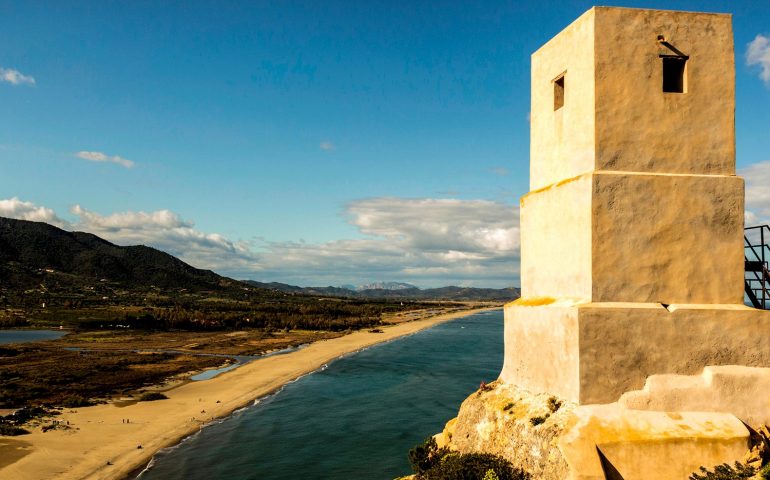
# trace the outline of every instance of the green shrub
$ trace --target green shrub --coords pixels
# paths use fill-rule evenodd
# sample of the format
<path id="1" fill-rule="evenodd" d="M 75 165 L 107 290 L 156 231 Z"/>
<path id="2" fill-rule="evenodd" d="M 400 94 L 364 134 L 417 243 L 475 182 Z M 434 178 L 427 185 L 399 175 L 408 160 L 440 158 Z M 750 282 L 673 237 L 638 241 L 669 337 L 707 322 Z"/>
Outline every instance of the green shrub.
<path id="1" fill-rule="evenodd" d="M 69 430 L 72 428 L 67 424 L 66 424 L 61 421 L 55 420 L 50 423 L 42 426 L 42 432 L 46 433 L 45 432 L 53 430 Z"/>
<path id="2" fill-rule="evenodd" d="M 149 392 L 142 394 L 138 401 L 153 401 L 166 399 L 168 398 L 165 394 L 158 392 Z"/>
<path id="3" fill-rule="evenodd" d="M 522 470 L 514 468 L 510 462 L 503 458 L 495 455 L 484 453 L 471 453 L 469 454 L 452 454 L 446 455 L 436 464 L 422 475 L 418 474 L 418 478 L 426 480 L 482 480 L 486 479 L 509 480 L 528 480 L 531 476 Z"/>
<path id="4" fill-rule="evenodd" d="M 33 407 L 24 407 L 17 410 L 13 413 L 3 418 L 7 422 L 19 425 L 27 422 L 33 419 L 56 414 L 55 410 L 48 410 L 45 408 L 38 406 Z"/>
<path id="5" fill-rule="evenodd" d="M 542 424 L 546 421 L 550 414 L 546 414 L 541 416 L 537 416 L 530 418 L 530 422 L 532 426 L 536 426 Z"/>
<path id="6" fill-rule="evenodd" d="M 16 349 L 13 348 L 0 346 L 0 357 L 8 357 L 15 356 L 19 355 L 20 351 Z"/>
<path id="7" fill-rule="evenodd" d="M 499 480 L 499 478 L 495 472 L 495 471 L 491 469 L 487 471 L 482 480 Z"/>
<path id="8" fill-rule="evenodd" d="M 759 479 L 764 480 L 770 480 L 770 464 L 763 466 L 762 468 L 758 473 L 758 475 Z"/>
<path id="9" fill-rule="evenodd" d="M 418 476 L 432 468 L 450 451 L 446 448 L 438 448 L 435 438 L 429 436 L 422 445 L 417 445 L 409 451 L 408 456 L 410 464 L 413 470 Z"/>
<path id="10" fill-rule="evenodd" d="M 700 474 L 694 473 L 690 475 L 689 480 L 734 480 L 747 479 L 753 477 L 756 473 L 753 467 L 736 462 L 733 468 L 729 464 L 724 464 L 714 467 L 713 471 L 706 470 L 706 467 L 700 467 Z"/>
<path id="11" fill-rule="evenodd" d="M 562 405 L 562 402 L 552 395 L 548 400 L 548 407 L 551 413 L 553 413 L 557 412 Z"/>
<path id="12" fill-rule="evenodd" d="M 30 433 L 29 431 L 23 428 L 13 425 L 6 423 L 0 423 L 0 436 L 14 436 L 26 434 Z"/>
<path id="13" fill-rule="evenodd" d="M 91 405 L 91 402 L 86 398 L 80 395 L 69 395 L 62 400 L 61 405 L 67 408 L 74 408 L 83 407 Z"/>
<path id="14" fill-rule="evenodd" d="M 6 316 L 0 313 L 0 326 L 1 328 L 29 326 L 29 322 L 26 318 L 18 316 Z"/>

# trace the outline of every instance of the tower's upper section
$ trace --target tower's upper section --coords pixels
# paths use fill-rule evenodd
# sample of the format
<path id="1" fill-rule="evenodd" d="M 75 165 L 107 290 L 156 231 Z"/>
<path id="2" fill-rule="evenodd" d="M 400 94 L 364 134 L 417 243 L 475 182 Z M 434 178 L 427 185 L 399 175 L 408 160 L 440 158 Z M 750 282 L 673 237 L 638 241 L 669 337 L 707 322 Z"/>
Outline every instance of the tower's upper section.
<path id="1" fill-rule="evenodd" d="M 733 42 L 731 15 L 606 7 L 593 7 L 532 55 L 531 156 L 530 189 L 535 190 L 594 170 L 680 174 L 731 175 L 735 173 L 734 96 L 735 91 Z"/>

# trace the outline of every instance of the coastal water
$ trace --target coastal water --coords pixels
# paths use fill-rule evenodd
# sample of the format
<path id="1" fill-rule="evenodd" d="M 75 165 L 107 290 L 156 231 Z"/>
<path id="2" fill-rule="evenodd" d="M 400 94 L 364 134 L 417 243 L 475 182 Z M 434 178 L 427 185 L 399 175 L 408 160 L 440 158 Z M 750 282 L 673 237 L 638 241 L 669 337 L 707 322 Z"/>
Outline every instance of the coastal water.
<path id="1" fill-rule="evenodd" d="M 57 339 L 69 332 L 58 330 L 17 330 L 9 329 L 7 330 L 0 330 L 0 344 L 17 343 L 22 343 Z"/>
<path id="2" fill-rule="evenodd" d="M 495 379 L 501 369 L 503 353 L 503 316 L 500 310 L 467 316 L 336 360 L 325 369 L 303 377 L 274 394 L 220 422 L 207 427 L 178 446 L 156 456 L 152 467 L 139 476 L 141 480 L 187 479 L 191 480 L 388 479 L 410 473 L 407 452 L 411 447 L 443 429 L 444 423 L 455 415 L 460 404 L 481 382 Z"/>

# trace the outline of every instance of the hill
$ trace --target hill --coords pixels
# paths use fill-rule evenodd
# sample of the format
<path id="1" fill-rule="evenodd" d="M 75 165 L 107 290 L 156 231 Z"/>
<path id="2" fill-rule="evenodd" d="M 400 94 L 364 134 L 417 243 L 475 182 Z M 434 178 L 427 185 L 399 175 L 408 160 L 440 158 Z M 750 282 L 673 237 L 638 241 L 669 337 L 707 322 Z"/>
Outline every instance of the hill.
<path id="1" fill-rule="evenodd" d="M 210 271 L 195 268 L 167 253 L 145 246 L 119 246 L 88 233 L 66 231 L 48 224 L 0 217 L 0 326 L 65 326 L 77 329 L 213 330 L 255 328 L 271 332 L 280 329 L 339 331 L 374 326 L 381 323 L 383 314 L 432 307 L 418 302 L 399 302 L 377 299 L 310 296 L 302 291 L 283 292 L 273 288 L 257 288 Z"/>
<path id="2" fill-rule="evenodd" d="M 82 232 L 69 232 L 48 224 L 0 217 L 0 289 L 9 292 L 41 287 L 44 282 L 45 288 L 82 293 L 83 289 L 93 289 L 95 285 L 109 285 L 133 291 L 147 290 L 200 292 L 209 291 L 227 292 L 232 295 L 241 295 L 246 283 L 263 291 L 262 295 L 274 296 L 274 293 L 369 300 L 401 299 L 416 300 L 483 301 L 509 301 L 519 297 L 519 290 L 515 288 L 493 289 L 450 286 L 430 289 L 421 289 L 411 284 L 392 282 L 375 282 L 356 287 L 302 287 L 275 282 L 265 283 L 251 280 L 242 282 L 221 276 L 209 270 L 198 269 L 165 252 L 146 246 L 118 246 L 95 235 Z"/>
<path id="3" fill-rule="evenodd" d="M 127 288 L 148 287 L 152 286 L 163 289 L 216 290 L 228 287 L 239 282 L 218 275 L 212 271 L 195 268 L 169 254 L 147 246 L 118 246 L 92 234 L 80 232 L 69 232 L 45 223 L 11 219 L 0 217 L 0 282 L 6 287 L 26 288 L 39 284 L 41 275 L 45 275 L 50 281 L 51 274 L 56 274 L 57 283 L 77 285 L 89 281 L 117 282 Z"/>

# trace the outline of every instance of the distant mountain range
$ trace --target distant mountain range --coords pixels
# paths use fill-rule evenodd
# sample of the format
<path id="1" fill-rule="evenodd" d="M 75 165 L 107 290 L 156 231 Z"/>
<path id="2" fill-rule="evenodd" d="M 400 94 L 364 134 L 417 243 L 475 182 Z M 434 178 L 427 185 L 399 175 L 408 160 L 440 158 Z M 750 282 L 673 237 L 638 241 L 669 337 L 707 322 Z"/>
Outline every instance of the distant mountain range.
<path id="1" fill-rule="evenodd" d="M 245 283 L 256 287 L 270 289 L 281 292 L 319 296 L 329 296 L 359 298 L 381 298 L 427 300 L 487 301 L 511 301 L 520 297 L 520 289 L 511 287 L 499 289 L 449 286 L 445 287 L 428 289 L 421 289 L 413 285 L 393 282 L 380 282 L 369 284 L 359 287 L 354 286 L 302 287 L 276 282 L 265 283 L 246 279 Z M 391 286 L 391 288 L 360 288 L 374 285 Z M 392 288 L 393 284 L 403 286 L 396 288 Z"/>
<path id="2" fill-rule="evenodd" d="M 101 282 L 118 284 L 128 289 L 145 290 L 153 287 L 165 290 L 210 291 L 239 291 L 248 285 L 270 291 L 304 295 L 375 299 L 396 298 L 422 300 L 495 301 L 509 301 L 519 297 L 519 290 L 515 288 L 493 289 L 449 286 L 440 288 L 422 289 L 408 283 L 392 282 L 375 282 L 358 286 L 328 287 L 301 287 L 276 282 L 266 283 L 250 280 L 243 282 L 219 275 L 209 270 L 197 269 L 171 255 L 147 246 L 118 246 L 92 234 L 80 232 L 69 232 L 48 224 L 0 217 L 0 288 L 18 290 L 38 287 L 41 283 L 54 284 L 58 287 L 75 289 Z"/>
<path id="3" fill-rule="evenodd" d="M 406 283 L 398 282 L 374 282 L 353 287 L 352 290 L 358 291 L 373 290 L 405 290 L 419 288 L 414 285 Z M 350 289 L 349 286 L 344 286 L 340 287 Z"/>

